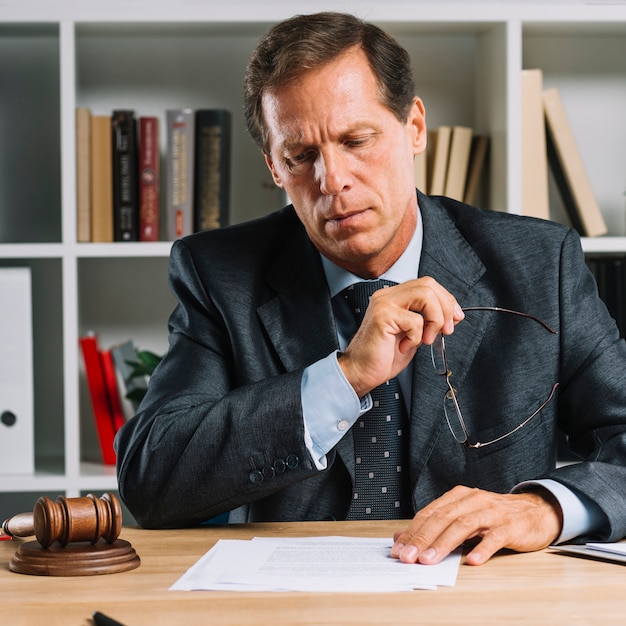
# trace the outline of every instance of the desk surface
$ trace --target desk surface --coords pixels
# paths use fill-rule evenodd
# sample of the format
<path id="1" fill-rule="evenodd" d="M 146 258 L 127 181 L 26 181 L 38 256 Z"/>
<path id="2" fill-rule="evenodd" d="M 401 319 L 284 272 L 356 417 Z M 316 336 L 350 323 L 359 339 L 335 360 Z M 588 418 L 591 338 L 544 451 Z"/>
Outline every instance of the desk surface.
<path id="1" fill-rule="evenodd" d="M 626 620 L 626 566 L 561 555 L 549 550 L 526 554 L 502 553 L 478 568 L 461 564 L 456 586 L 437 590 L 379 594 L 244 593 L 167 591 L 169 587 L 220 538 L 248 539 L 254 536 L 314 536 L 335 535 L 380 537 L 391 536 L 398 522 L 320 522 L 316 523 L 278 523 L 209 527 L 176 531 L 152 531 L 124 528 L 119 538 L 129 540 L 143 561 L 140 567 L 132 571 L 115 574 L 66 578 L 22 575 L 8 571 L 8 564 L 17 546 L 16 540 L 0 542 L 0 623 L 15 626 L 90 626 L 92 613 L 97 609 L 128 626 L 263 625 L 304 625 L 359 624 L 383 625 L 420 624 L 502 624 L 506 622 L 530 624 L 624 624 Z"/>

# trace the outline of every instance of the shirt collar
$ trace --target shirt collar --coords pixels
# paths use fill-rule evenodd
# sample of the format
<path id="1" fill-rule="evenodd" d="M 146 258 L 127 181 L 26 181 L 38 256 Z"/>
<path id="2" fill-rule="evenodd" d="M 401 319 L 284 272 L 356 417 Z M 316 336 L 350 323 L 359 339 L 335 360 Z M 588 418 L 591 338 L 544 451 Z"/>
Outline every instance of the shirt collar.
<path id="1" fill-rule="evenodd" d="M 421 216 L 418 207 L 417 223 L 414 233 L 407 247 L 398 260 L 380 277 L 398 283 L 402 283 L 417 278 L 419 269 L 419 263 L 421 255 L 423 236 L 423 228 Z M 349 286 L 358 282 L 362 282 L 364 279 L 338 266 L 324 256 L 320 254 L 331 298 Z"/>

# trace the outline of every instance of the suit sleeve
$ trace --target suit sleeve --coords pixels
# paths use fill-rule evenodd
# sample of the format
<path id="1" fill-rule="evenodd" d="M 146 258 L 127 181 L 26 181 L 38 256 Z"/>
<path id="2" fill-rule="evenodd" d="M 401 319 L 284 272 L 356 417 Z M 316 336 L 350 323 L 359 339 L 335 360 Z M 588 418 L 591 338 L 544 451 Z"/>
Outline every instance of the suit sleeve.
<path id="1" fill-rule="evenodd" d="M 145 527 L 172 527 L 198 524 L 214 516 L 263 497 L 315 474 L 316 469 L 305 447 L 300 388 L 302 371 L 286 372 L 260 365 L 249 356 L 235 352 L 234 343 L 255 345 L 255 336 L 232 338 L 233 330 L 206 290 L 185 244 L 177 241 L 172 250 L 170 266 L 170 285 L 178 304 L 169 321 L 169 350 L 151 378 L 149 389 L 136 415 L 118 433 L 116 444 L 120 495 L 137 521 Z M 253 325 L 244 317 L 253 314 L 241 312 L 243 333 L 254 333 Z"/>
<path id="2" fill-rule="evenodd" d="M 579 537 L 580 542 L 588 540 L 614 541 L 626 535 L 626 518 L 623 514 L 626 490 L 626 343 L 620 338 L 617 328 L 597 294 L 595 281 L 586 267 L 577 235 L 571 231 L 564 241 L 561 258 L 561 286 L 560 295 L 562 357 L 559 422 L 561 427 L 568 435 L 570 447 L 585 461 L 556 469 L 548 476 L 566 485 L 575 492 L 584 494 L 596 503 L 605 515 L 608 523 L 602 532 L 591 537 Z"/>

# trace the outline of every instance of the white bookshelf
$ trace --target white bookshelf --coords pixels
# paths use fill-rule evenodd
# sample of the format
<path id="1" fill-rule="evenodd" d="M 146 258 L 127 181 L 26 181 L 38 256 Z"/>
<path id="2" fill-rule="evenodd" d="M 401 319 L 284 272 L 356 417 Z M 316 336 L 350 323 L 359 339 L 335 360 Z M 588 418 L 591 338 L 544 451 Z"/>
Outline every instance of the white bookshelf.
<path id="1" fill-rule="evenodd" d="M 71 496 L 116 489 L 115 469 L 98 464 L 98 449 L 77 340 L 87 330 L 96 330 L 103 346 L 132 338 L 143 348 L 164 352 L 167 345 L 167 320 L 174 303 L 167 286 L 167 266 L 170 243 L 76 244 L 74 111 L 77 106 L 89 106 L 95 114 L 125 107 L 164 118 L 165 109 L 177 107 L 228 107 L 233 113 L 232 222 L 239 222 L 268 213 L 279 206 L 282 199 L 244 128 L 241 91 L 244 66 L 252 48 L 270 24 L 293 14 L 330 9 L 351 11 L 396 33 L 413 57 L 418 90 L 426 104 L 428 125 L 465 124 L 491 136 L 489 207 L 518 214 L 520 210 L 521 178 L 520 70 L 525 67 L 542 67 L 545 85 L 560 88 L 595 193 L 609 226 L 609 236 L 583 242 L 587 253 L 626 253 L 626 9 L 625 3 L 541 2 L 476 2 L 362 1 L 243 2 L 116 0 L 87 2 L 19 0 L 0 2 L 0 266 L 30 266 L 33 273 L 35 386 L 35 475 L 0 477 L 0 519 L 34 503 L 41 494 Z M 554 220 L 564 216 L 558 197 L 553 197 Z"/>

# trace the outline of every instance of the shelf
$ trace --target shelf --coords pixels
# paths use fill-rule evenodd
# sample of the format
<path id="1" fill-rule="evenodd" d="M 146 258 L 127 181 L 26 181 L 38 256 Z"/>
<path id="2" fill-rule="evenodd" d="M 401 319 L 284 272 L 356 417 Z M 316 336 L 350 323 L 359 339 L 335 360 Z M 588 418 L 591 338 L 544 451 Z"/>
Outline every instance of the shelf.
<path id="1" fill-rule="evenodd" d="M 170 253 L 172 242 L 135 242 L 123 243 L 78 243 L 67 248 L 77 257 L 86 259 L 91 258 L 168 258 Z"/>
<path id="2" fill-rule="evenodd" d="M 626 237 L 599 237 L 595 238 L 582 238 L 582 244 L 584 252 L 588 254 L 592 253 L 607 254 L 626 254 Z"/>

